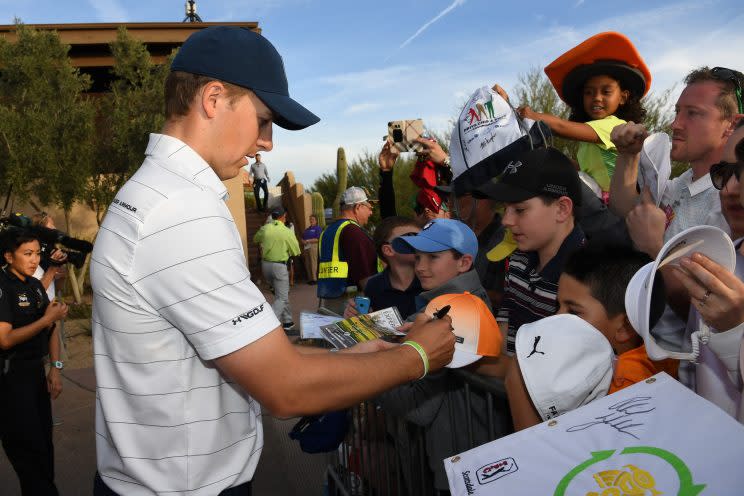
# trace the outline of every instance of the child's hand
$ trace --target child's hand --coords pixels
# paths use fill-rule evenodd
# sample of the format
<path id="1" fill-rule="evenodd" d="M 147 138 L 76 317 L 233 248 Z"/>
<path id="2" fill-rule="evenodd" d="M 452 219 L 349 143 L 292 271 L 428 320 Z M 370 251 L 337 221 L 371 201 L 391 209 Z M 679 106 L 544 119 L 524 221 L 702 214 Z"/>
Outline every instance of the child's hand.
<path id="1" fill-rule="evenodd" d="M 349 318 L 354 317 L 360 315 L 356 307 L 355 299 L 351 298 L 347 300 L 343 315 L 344 318 Z"/>
<path id="2" fill-rule="evenodd" d="M 505 90 L 499 85 L 498 84 L 494 84 L 492 88 L 493 92 L 494 91 L 500 96 L 507 102 L 509 102 L 509 97 Z"/>
<path id="3" fill-rule="evenodd" d="M 524 105 L 517 108 L 517 111 L 520 117 L 523 119 L 539 120 L 538 114 L 532 110 L 529 106 Z"/>
<path id="4" fill-rule="evenodd" d="M 631 121 L 625 124 L 617 125 L 612 131 L 610 136 L 611 140 L 616 146 L 618 154 L 629 155 L 636 155 L 640 153 L 645 139 L 649 134 L 646 128 L 641 124 L 636 124 Z"/>

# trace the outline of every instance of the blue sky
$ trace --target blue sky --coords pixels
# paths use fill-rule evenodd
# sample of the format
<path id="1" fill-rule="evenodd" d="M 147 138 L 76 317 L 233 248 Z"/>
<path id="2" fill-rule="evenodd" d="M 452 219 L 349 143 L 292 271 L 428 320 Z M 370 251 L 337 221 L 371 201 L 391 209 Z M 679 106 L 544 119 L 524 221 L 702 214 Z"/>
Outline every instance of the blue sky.
<path id="1" fill-rule="evenodd" d="M 744 68 L 744 8 L 740 0 L 640 1 L 609 2 L 595 1 L 398 0 L 394 2 L 283 0 L 197 0 L 198 13 L 206 21 L 257 21 L 284 58 L 292 96 L 319 115 L 322 122 L 303 132 L 289 132 L 275 128 L 275 150 L 264 156 L 276 180 L 284 170 L 292 170 L 298 180 L 309 186 L 318 175 L 335 169 L 336 147 L 345 146 L 348 157 L 380 149 L 388 120 L 422 118 L 432 130 L 444 131 L 466 97 L 477 87 L 498 82 L 509 91 L 515 85 L 518 75 L 537 65 L 541 67 L 586 38 L 601 31 L 616 30 L 629 35 L 645 59 L 653 75 L 652 91 L 663 91 L 677 84 L 677 94 L 687 71 L 702 64 Z M 15 16 L 27 23 L 126 22 L 182 21 L 184 0 L 127 1 L 116 0 L 0 0 L 0 23 L 12 23 Z"/>

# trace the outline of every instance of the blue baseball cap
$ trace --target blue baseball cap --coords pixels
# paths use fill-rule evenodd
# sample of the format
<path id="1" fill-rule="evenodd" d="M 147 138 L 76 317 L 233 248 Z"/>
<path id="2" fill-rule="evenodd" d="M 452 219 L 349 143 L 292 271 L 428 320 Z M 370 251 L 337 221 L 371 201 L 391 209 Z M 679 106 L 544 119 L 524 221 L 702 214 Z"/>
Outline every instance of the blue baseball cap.
<path id="1" fill-rule="evenodd" d="M 244 27 L 228 26 L 214 26 L 193 33 L 182 45 L 172 63 L 170 71 L 182 71 L 214 78 L 252 90 L 274 114 L 274 122 L 281 127 L 290 130 L 300 130 L 316 123 L 321 119 L 289 97 L 287 80 L 282 59 L 276 49 L 266 38 Z"/>
<path id="2" fill-rule="evenodd" d="M 416 236 L 403 236 L 393 239 L 392 246 L 395 251 L 402 254 L 410 254 L 416 251 L 431 253 L 453 249 L 462 254 L 471 255 L 474 259 L 478 250 L 478 242 L 475 233 L 466 225 L 458 220 L 448 219 L 434 219 L 426 224 Z"/>

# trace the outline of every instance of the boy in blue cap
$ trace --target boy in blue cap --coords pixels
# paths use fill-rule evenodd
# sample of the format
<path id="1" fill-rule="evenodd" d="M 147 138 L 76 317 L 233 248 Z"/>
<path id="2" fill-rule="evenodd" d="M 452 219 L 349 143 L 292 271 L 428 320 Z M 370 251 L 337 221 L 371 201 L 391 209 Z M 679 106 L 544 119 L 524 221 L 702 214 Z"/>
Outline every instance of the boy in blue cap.
<path id="1" fill-rule="evenodd" d="M 429 301 L 440 295 L 468 292 L 482 298 L 490 309 L 491 304 L 477 274 L 472 269 L 474 260 L 478 250 L 477 237 L 469 227 L 460 221 L 451 219 L 434 219 L 426 224 L 416 236 L 402 236 L 393 240 L 393 248 L 396 252 L 404 254 L 415 254 L 415 271 L 424 291 L 417 296 L 417 310 L 423 309 Z"/>
<path id="2" fill-rule="evenodd" d="M 443 370 L 424 379 L 392 389 L 381 396 L 378 400 L 385 411 L 425 428 L 426 453 L 434 478 L 433 484 L 437 490 L 444 491 L 449 487 L 441 460 L 469 448 L 467 444 L 468 432 L 462 419 L 468 415 L 462 382 Z M 417 310 L 422 312 L 429 302 L 440 295 L 468 292 L 480 298 L 492 309 L 490 301 L 477 273 L 472 268 L 478 249 L 477 237 L 469 227 L 458 220 L 446 219 L 434 219 L 426 224 L 416 236 L 401 236 L 393 240 L 393 248 L 397 253 L 415 253 L 415 270 L 424 290 L 417 298 Z M 473 415 L 471 427 L 475 442 L 480 445 L 490 440 L 487 435 L 486 406 L 481 397 L 472 394 L 470 408 Z M 509 428 L 506 404 L 498 404 L 491 418 L 497 435 L 505 434 Z M 401 432 L 395 436 L 401 445 L 406 442 L 405 433 Z"/>

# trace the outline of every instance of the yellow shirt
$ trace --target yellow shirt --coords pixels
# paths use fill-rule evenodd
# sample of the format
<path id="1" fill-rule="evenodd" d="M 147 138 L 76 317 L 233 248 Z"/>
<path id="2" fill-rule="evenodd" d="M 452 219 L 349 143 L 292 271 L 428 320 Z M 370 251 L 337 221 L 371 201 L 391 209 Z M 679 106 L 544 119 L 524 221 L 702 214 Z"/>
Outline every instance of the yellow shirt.
<path id="1" fill-rule="evenodd" d="M 275 220 L 262 226 L 253 238 L 254 242 L 260 243 L 261 247 L 263 260 L 273 262 L 286 262 L 290 256 L 296 256 L 300 254 L 299 244 L 294 232 L 286 226 L 281 221 Z"/>
<path id="2" fill-rule="evenodd" d="M 580 166 L 580 169 L 588 174 L 596 181 L 603 191 L 609 191 L 610 181 L 615 169 L 615 163 L 617 154 L 615 146 L 610 139 L 611 130 L 617 126 L 627 122 L 612 115 L 600 120 L 590 121 L 586 122 L 597 134 L 601 142 L 597 143 L 580 142 L 577 154 L 577 160 Z"/>

